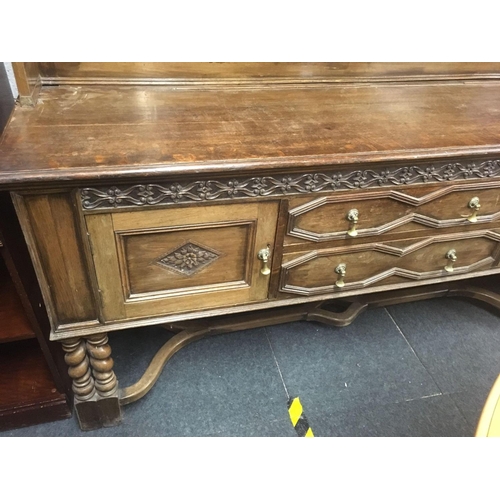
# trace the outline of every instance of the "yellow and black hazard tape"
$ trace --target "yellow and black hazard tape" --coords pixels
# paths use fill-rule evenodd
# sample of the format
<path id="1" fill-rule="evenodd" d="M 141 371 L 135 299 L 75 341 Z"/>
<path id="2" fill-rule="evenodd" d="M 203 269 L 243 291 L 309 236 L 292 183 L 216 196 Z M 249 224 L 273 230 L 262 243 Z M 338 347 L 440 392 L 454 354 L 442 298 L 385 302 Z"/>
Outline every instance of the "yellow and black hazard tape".
<path id="1" fill-rule="evenodd" d="M 309 425 L 306 417 L 303 411 L 302 405 L 298 396 L 294 398 L 290 398 L 288 402 L 288 409 L 291 421 L 299 437 L 314 437 L 312 430 Z"/>

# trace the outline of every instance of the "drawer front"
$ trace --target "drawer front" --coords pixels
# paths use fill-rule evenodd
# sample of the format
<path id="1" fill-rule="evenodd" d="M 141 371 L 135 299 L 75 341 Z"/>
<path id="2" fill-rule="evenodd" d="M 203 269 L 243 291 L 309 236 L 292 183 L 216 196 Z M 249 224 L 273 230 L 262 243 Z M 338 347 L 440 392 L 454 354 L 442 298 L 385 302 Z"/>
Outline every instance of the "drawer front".
<path id="1" fill-rule="evenodd" d="M 500 188 L 496 187 L 487 188 L 470 185 L 453 185 L 439 190 L 426 188 L 377 191 L 355 195 L 334 195 L 311 199 L 303 199 L 300 204 L 294 203 L 289 212 L 286 244 L 294 244 L 304 240 L 320 242 L 373 236 L 389 233 L 393 235 L 436 228 L 461 227 L 484 223 L 490 223 L 500 218 Z"/>
<path id="2" fill-rule="evenodd" d="M 500 253 L 500 229 L 470 232 L 463 235 L 452 234 L 434 237 L 392 241 L 384 243 L 365 244 L 351 247 L 348 251 L 344 248 L 323 249 L 309 252 L 293 253 L 284 255 L 281 274 L 280 291 L 300 295 L 313 295 L 367 288 L 374 286 L 414 283 L 437 278 L 445 279 L 453 275 L 471 275 L 477 271 L 484 271 L 497 266 Z"/>
<path id="3" fill-rule="evenodd" d="M 262 262 L 257 257 L 259 251 L 273 245 L 277 220 L 277 203 L 267 202 L 209 207 L 192 207 L 87 215 L 86 220 L 98 284 L 102 298 L 103 317 L 107 321 L 167 314 L 240 304 L 267 299 L 269 276 L 261 273 Z"/>

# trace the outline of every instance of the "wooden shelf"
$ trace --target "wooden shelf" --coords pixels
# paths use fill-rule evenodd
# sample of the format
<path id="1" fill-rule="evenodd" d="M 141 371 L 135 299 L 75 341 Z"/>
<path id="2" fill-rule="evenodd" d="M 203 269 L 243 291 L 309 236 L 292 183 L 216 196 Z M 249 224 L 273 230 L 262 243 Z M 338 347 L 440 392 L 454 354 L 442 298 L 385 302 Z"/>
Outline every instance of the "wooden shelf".
<path id="1" fill-rule="evenodd" d="M 65 396 L 57 391 L 51 374 L 38 343 L 35 339 L 28 340 L 0 345 L 0 430 L 4 430 L 42 423 L 70 417 L 71 413 Z"/>
<path id="2" fill-rule="evenodd" d="M 6 269 L 4 262 L 0 258 L 0 343 L 10 342 L 25 339 L 34 338 L 35 334 L 29 322 L 13 282 L 10 277 Z"/>
<path id="3" fill-rule="evenodd" d="M 50 371 L 34 332 L 24 310 L 17 291 L 2 259 L 0 259 L 0 430 L 5 430 L 57 420 L 69 417 L 71 413 L 65 396 L 56 389 L 53 377 Z"/>

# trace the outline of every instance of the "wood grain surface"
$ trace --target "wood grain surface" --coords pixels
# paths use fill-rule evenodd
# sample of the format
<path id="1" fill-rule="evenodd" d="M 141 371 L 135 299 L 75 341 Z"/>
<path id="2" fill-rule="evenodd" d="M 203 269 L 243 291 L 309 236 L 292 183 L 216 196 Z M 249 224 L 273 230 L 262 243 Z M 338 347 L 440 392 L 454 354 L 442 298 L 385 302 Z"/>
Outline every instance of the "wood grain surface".
<path id="1" fill-rule="evenodd" d="M 262 264 L 257 257 L 258 251 L 270 244 L 273 253 L 278 211 L 278 202 L 254 202 L 230 206 L 211 206 L 201 210 L 196 207 L 189 207 L 110 214 L 90 215 L 86 217 L 99 289 L 101 293 L 103 317 L 107 321 L 150 316 L 167 313 L 267 300 L 269 279 L 260 273 Z"/>
<path id="2" fill-rule="evenodd" d="M 477 184 L 448 186 L 444 187 L 429 186 L 386 190 L 374 190 L 370 192 L 341 194 L 337 193 L 327 196 L 314 196 L 295 198 L 289 202 L 291 207 L 285 245 L 301 243 L 305 240 L 322 242 L 323 241 L 346 240 L 353 239 L 346 234 L 351 222 L 346 218 L 350 210 L 358 210 L 358 217 L 356 241 L 368 236 L 378 236 L 388 233 L 395 235 L 409 232 L 424 231 L 429 229 L 460 228 L 460 231 L 477 228 L 477 224 L 492 223 L 500 219 L 500 182 L 489 180 L 486 190 Z M 475 196 L 479 199 L 480 205 L 475 222 L 470 222 L 469 218 L 474 211 L 468 205 Z"/>
<path id="3" fill-rule="evenodd" d="M 3 430 L 57 420 L 70 417 L 71 411 L 65 395 L 58 392 L 52 376 L 36 339 L 28 340 L 0 345 L 0 429 Z"/>
<path id="4" fill-rule="evenodd" d="M 355 288 L 362 288 L 381 284 L 388 286 L 408 281 L 421 281 L 439 277 L 444 280 L 454 274 L 472 273 L 474 271 L 488 269 L 497 264 L 500 247 L 500 234 L 495 231 L 480 231 L 462 236 L 437 234 L 428 238 L 393 241 L 385 243 L 365 244 L 350 248 L 348 253 L 341 249 L 329 249 L 314 251 L 303 254 L 293 253 L 284 255 L 281 285 L 281 291 L 306 295 L 345 291 Z M 341 288 L 334 286 L 337 280 L 336 267 L 341 264 L 346 265 L 345 287 Z M 450 262 L 447 258 L 447 252 L 453 249 L 456 253 L 457 259 L 454 265 L 454 271 L 449 272 L 444 269 Z"/>
<path id="5" fill-rule="evenodd" d="M 12 280 L 8 273 L 4 263 L 0 257 L 0 343 L 33 338 L 35 334 L 24 310 L 21 300 L 18 295 L 16 289 Z"/>
<path id="6" fill-rule="evenodd" d="M 37 67 L 44 81 L 57 81 L 69 79 L 80 79 L 87 82 L 91 79 L 109 80 L 111 84 L 116 84 L 116 79 L 139 79 L 152 81 L 156 80 L 189 81 L 198 80 L 231 79 L 238 80 L 255 79 L 264 80 L 268 79 L 320 81 L 348 81 L 352 79 L 389 79 L 456 78 L 458 74 L 463 78 L 467 76 L 492 76 L 500 74 L 500 63 L 453 63 L 404 62 L 388 63 L 366 62 L 294 62 L 200 62 L 191 63 L 181 62 L 121 62 L 117 63 L 89 62 L 40 62 Z"/>
<path id="7" fill-rule="evenodd" d="M 395 160 L 417 161 L 424 158 L 457 157 L 500 153 L 500 83 L 459 83 L 296 87 L 272 86 L 261 89 L 220 90 L 170 89 L 163 87 L 134 87 L 76 86 L 44 87 L 35 108 L 17 108 L 6 130 L 0 148 L 0 184 L 77 179 L 100 179 L 121 176 L 196 175 L 205 171 L 233 173 L 285 168 L 304 171 L 311 165 L 338 164 L 354 164 Z"/>
<path id="8" fill-rule="evenodd" d="M 51 193 L 16 198 L 16 204 L 25 236 L 29 243 L 43 294 L 45 303 L 52 320 L 64 323 L 95 320 L 97 316 L 94 298 L 91 288 L 91 281 L 87 270 L 83 246 L 80 241 L 80 236 L 70 193 Z M 50 282 L 45 282 L 47 275 Z"/>

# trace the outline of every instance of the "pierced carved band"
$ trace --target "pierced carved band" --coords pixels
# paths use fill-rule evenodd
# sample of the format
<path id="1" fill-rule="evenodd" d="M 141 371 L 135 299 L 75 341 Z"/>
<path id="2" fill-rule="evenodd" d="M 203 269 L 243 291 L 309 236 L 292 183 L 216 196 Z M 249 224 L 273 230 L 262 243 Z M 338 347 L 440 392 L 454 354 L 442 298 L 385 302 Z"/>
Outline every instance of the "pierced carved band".
<path id="1" fill-rule="evenodd" d="M 84 210 L 105 209 L 123 207 L 166 205 L 180 203 L 191 203 L 240 198 L 255 198 L 281 195 L 326 192 L 423 183 L 490 178 L 500 176 L 500 159 L 480 162 L 457 163 L 443 162 L 376 169 L 357 170 L 349 172 L 329 171 L 296 175 L 269 176 L 220 180 L 202 180 L 183 183 L 176 182 L 159 184 L 155 183 L 94 188 L 90 187 L 81 190 L 81 202 Z"/>

